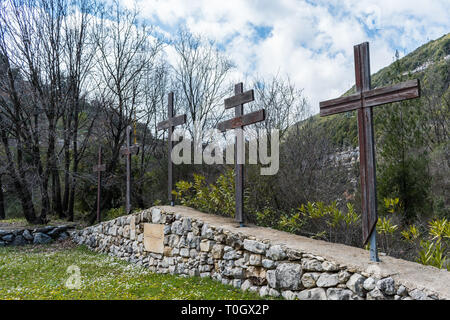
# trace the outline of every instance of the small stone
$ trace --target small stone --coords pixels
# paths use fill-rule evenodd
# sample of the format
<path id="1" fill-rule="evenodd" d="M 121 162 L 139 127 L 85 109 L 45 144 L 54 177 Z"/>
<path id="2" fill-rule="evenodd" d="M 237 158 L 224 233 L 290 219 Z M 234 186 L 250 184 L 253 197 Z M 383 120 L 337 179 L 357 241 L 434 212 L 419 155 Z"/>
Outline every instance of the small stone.
<path id="1" fill-rule="evenodd" d="M 34 236 L 33 244 L 46 244 L 51 242 L 52 240 L 53 239 L 49 236 L 43 233 L 37 232 Z"/>
<path id="2" fill-rule="evenodd" d="M 203 252 L 210 252 L 213 247 L 215 243 L 214 241 L 206 240 L 202 240 L 200 243 L 200 250 Z"/>
<path id="3" fill-rule="evenodd" d="M 353 291 L 346 289 L 333 288 L 329 288 L 328 290 L 327 288 L 327 294 L 328 300 L 352 300 Z"/>
<path id="4" fill-rule="evenodd" d="M 269 245 L 258 241 L 245 239 L 243 245 L 244 243 L 244 249 L 251 252 L 261 254 L 265 254 L 266 250 L 268 249 Z"/>
<path id="5" fill-rule="evenodd" d="M 339 269 L 337 265 L 333 263 L 328 261 L 324 261 L 323 263 L 322 261 L 322 267 L 324 271 L 328 271 L 332 272 L 334 271 L 338 271 Z"/>
<path id="6" fill-rule="evenodd" d="M 220 244 L 216 244 L 212 247 L 211 252 L 214 259 L 221 259 L 223 255 L 224 250 L 224 246 Z"/>
<path id="7" fill-rule="evenodd" d="M 338 274 L 334 273 L 322 273 L 316 283 L 317 286 L 320 287 L 333 287 L 337 285 L 339 283 Z"/>
<path id="8" fill-rule="evenodd" d="M 151 219 L 152 223 L 157 224 L 159 224 L 162 216 L 161 214 L 161 210 L 158 208 L 152 208 L 151 213 Z"/>
<path id="9" fill-rule="evenodd" d="M 249 265 L 259 266 L 261 265 L 262 257 L 261 255 L 255 254 L 251 254 L 249 258 Z"/>
<path id="10" fill-rule="evenodd" d="M 301 260 L 302 257 L 302 253 L 299 251 L 294 249 L 288 248 L 286 250 L 286 254 L 288 258 L 288 260 L 293 261 Z"/>
<path id="11" fill-rule="evenodd" d="M 323 271 L 322 263 L 317 260 L 313 259 L 303 259 L 302 262 L 302 268 L 306 271 L 312 271 L 319 272 Z"/>
<path id="12" fill-rule="evenodd" d="M 262 262 L 262 266 L 267 269 L 271 269 L 276 267 L 276 263 L 272 260 L 267 259 L 263 259 Z"/>
<path id="13" fill-rule="evenodd" d="M 8 242 L 12 242 L 14 238 L 14 235 L 13 234 L 9 234 L 4 236 L 3 235 L 2 240 Z"/>
<path id="14" fill-rule="evenodd" d="M 409 292 L 409 295 L 415 300 L 429 300 L 426 294 L 422 291 L 418 289 L 414 289 Z"/>
<path id="15" fill-rule="evenodd" d="M 270 259 L 275 261 L 282 260 L 286 258 L 286 254 L 281 245 L 274 245 L 269 248 L 270 249 L 266 252 L 266 256 Z"/>
<path id="16" fill-rule="evenodd" d="M 259 294 L 261 297 L 265 297 L 265 296 L 269 295 L 270 288 L 268 286 L 264 286 L 260 288 Z"/>
<path id="17" fill-rule="evenodd" d="M 21 246 L 26 244 L 26 242 L 25 238 L 21 235 L 17 235 L 11 243 L 11 245 L 16 246 Z"/>
<path id="18" fill-rule="evenodd" d="M 269 291 L 269 295 L 273 297 L 279 297 L 280 295 L 280 293 L 276 290 L 272 288 L 270 288 Z"/>
<path id="19" fill-rule="evenodd" d="M 59 241 L 63 241 L 69 238 L 69 234 L 66 232 L 64 232 L 62 233 L 58 236 L 56 240 Z"/>
<path id="20" fill-rule="evenodd" d="M 284 299 L 289 300 L 295 300 L 297 297 L 297 295 L 293 292 L 289 290 L 285 291 L 284 290 L 281 294 Z"/>
<path id="21" fill-rule="evenodd" d="M 271 287 L 277 289 L 283 289 L 296 290 L 300 289 L 301 285 L 301 278 L 303 273 L 302 268 L 300 264 L 290 263 L 282 263 L 277 266 L 276 270 L 271 270 L 267 271 L 266 276 L 268 282 Z M 275 280 L 273 277 L 274 274 Z"/>
<path id="22" fill-rule="evenodd" d="M 340 284 L 344 284 L 348 281 L 351 276 L 352 275 L 348 272 L 346 271 L 342 271 L 338 273 L 338 277 L 339 281 Z"/>
<path id="23" fill-rule="evenodd" d="M 249 280 L 245 280 L 241 287 L 242 290 L 245 291 L 249 290 L 249 289 L 252 285 L 252 284 Z"/>
<path id="24" fill-rule="evenodd" d="M 402 285 L 401 284 L 396 293 L 396 294 L 400 296 L 406 296 L 408 294 L 407 291 L 406 287 Z"/>
<path id="25" fill-rule="evenodd" d="M 312 288 L 316 286 L 316 282 L 320 276 L 320 273 L 305 273 L 302 277 L 302 285 L 306 288 Z"/>
<path id="26" fill-rule="evenodd" d="M 28 229 L 25 229 L 22 235 L 26 240 L 31 241 L 33 240 L 33 236 Z"/>
<path id="27" fill-rule="evenodd" d="M 377 282 L 374 278 L 370 277 L 366 279 L 363 284 L 363 288 L 368 291 L 369 291 L 373 290 L 376 286 L 376 282 Z"/>
<path id="28" fill-rule="evenodd" d="M 364 282 L 367 279 L 361 275 L 357 273 L 354 273 L 347 282 L 346 285 L 347 287 L 359 296 L 363 297 L 365 293 L 363 286 Z"/>
<path id="29" fill-rule="evenodd" d="M 376 288 L 371 291 L 367 293 L 366 299 L 369 300 L 384 300 L 386 299 L 384 294 L 383 293 L 379 288 Z"/>
<path id="30" fill-rule="evenodd" d="M 394 281 L 391 277 L 390 277 L 379 280 L 377 283 L 377 287 L 384 293 L 388 295 L 393 295 L 396 293 Z"/>
<path id="31" fill-rule="evenodd" d="M 327 298 L 325 290 L 322 288 L 313 288 L 315 289 L 311 289 L 300 291 L 302 292 L 297 293 L 297 296 L 299 300 L 327 300 Z"/>

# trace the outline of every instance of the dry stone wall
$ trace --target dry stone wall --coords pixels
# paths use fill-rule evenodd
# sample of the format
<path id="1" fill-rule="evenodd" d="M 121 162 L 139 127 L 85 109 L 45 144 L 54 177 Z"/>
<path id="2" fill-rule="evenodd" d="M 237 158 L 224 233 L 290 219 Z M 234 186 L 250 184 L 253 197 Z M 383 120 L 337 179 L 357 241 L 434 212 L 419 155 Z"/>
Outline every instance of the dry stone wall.
<path id="1" fill-rule="evenodd" d="M 386 299 L 399 300 L 416 300 L 439 299 L 439 294 L 415 288 L 409 288 L 390 277 L 377 277 L 314 254 L 295 249 L 285 245 L 272 243 L 268 240 L 258 239 L 257 235 L 253 236 L 239 232 L 232 232 L 218 223 L 207 223 L 197 216 L 177 213 L 177 211 L 188 212 L 182 207 L 154 207 L 132 215 L 125 216 L 80 230 L 71 233 L 73 240 L 79 244 L 83 244 L 96 251 L 106 253 L 149 268 L 152 272 L 176 274 L 186 276 L 210 277 L 225 284 L 230 284 L 241 289 L 256 292 L 263 296 L 281 296 L 287 299 L 312 300 L 382 300 Z"/>

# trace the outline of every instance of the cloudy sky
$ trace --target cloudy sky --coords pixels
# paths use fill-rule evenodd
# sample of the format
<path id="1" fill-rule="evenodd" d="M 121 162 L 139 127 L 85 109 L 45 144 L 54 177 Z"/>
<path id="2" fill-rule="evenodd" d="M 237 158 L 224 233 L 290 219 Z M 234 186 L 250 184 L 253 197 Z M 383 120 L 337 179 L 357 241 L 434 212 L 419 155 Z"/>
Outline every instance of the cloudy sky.
<path id="1" fill-rule="evenodd" d="M 403 56 L 423 44 L 450 32 L 450 5 L 448 0 L 358 0 L 329 1 L 323 0 L 219 0 L 120 0 L 126 6 L 131 6 L 136 2 L 142 17 L 147 19 L 169 37 L 174 34 L 180 26 L 185 25 L 192 31 L 217 41 L 226 53 L 235 63 L 237 67 L 234 77 L 237 81 L 242 81 L 246 76 L 276 74 L 289 75 L 298 87 L 304 89 L 304 93 L 310 102 L 315 114 L 319 109 L 319 101 L 337 97 L 354 84 L 353 56 L 353 45 L 366 41 L 370 42 L 372 74 L 391 63 L 396 49 Z"/>

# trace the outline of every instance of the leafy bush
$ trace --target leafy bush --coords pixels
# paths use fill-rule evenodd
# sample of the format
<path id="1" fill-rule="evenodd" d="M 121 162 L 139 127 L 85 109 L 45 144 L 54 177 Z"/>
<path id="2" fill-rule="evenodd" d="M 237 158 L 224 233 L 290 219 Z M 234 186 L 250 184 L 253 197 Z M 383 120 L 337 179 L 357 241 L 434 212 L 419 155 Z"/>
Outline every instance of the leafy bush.
<path id="1" fill-rule="evenodd" d="M 196 174 L 193 175 L 194 180 L 193 182 L 179 181 L 175 184 L 176 190 L 172 191 L 176 199 L 183 205 L 189 206 L 205 212 L 233 217 L 235 212 L 235 197 L 234 174 L 234 170 L 228 170 L 223 174 L 219 175 L 219 176 L 214 184 L 207 184 L 204 176 Z M 244 206 L 248 197 L 244 195 Z"/>
<path id="2" fill-rule="evenodd" d="M 338 242 L 350 244 L 354 244 L 358 242 L 360 232 L 359 228 L 360 222 L 360 215 L 356 213 L 351 203 L 346 203 L 346 211 L 338 209 L 336 201 L 328 205 L 321 202 L 309 202 L 305 205 L 302 205 L 295 214 L 287 215 L 283 215 L 279 223 L 279 228 L 286 231 L 300 234 L 326 240 L 333 242 Z"/>

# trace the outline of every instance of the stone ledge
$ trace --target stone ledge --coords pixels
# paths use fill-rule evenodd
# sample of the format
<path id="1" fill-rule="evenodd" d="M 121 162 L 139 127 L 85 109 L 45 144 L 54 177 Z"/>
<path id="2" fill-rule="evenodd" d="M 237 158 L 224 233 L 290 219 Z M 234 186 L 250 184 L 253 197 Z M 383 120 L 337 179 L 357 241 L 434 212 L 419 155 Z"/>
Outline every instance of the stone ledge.
<path id="1" fill-rule="evenodd" d="M 124 216 L 83 229 L 75 231 L 71 236 L 76 243 L 86 245 L 93 250 L 106 253 L 149 268 L 153 272 L 205 277 L 210 277 L 225 284 L 230 284 L 241 289 L 257 292 L 262 296 L 281 296 L 286 299 L 375 300 L 417 300 L 450 299 L 448 284 L 450 279 L 449 272 L 411 262 L 384 256 L 380 263 L 370 263 L 368 257 L 368 252 L 362 249 L 307 238 L 272 229 L 255 226 L 240 228 L 233 219 L 207 214 L 183 206 L 157 206 L 128 216 Z M 152 237 L 145 230 L 146 227 L 158 226 L 158 236 Z"/>
<path id="2" fill-rule="evenodd" d="M 326 259 L 360 272 L 369 274 L 378 273 L 378 278 L 391 277 L 397 282 L 411 289 L 416 289 L 438 293 L 441 298 L 446 299 L 450 299 L 450 272 L 443 269 L 439 269 L 413 262 L 395 258 L 388 256 L 380 256 L 381 261 L 377 263 L 369 261 L 369 254 L 366 250 L 350 246 L 313 239 L 281 231 L 248 224 L 248 227 L 241 228 L 233 219 L 200 212 L 191 208 L 180 206 L 161 206 L 161 209 L 166 212 L 172 212 L 199 219 L 218 228 L 219 227 L 235 233 L 241 233 L 248 236 L 252 236 L 260 240 L 269 240 L 272 245 L 277 244 L 283 245 L 307 253 L 320 256 Z"/>

